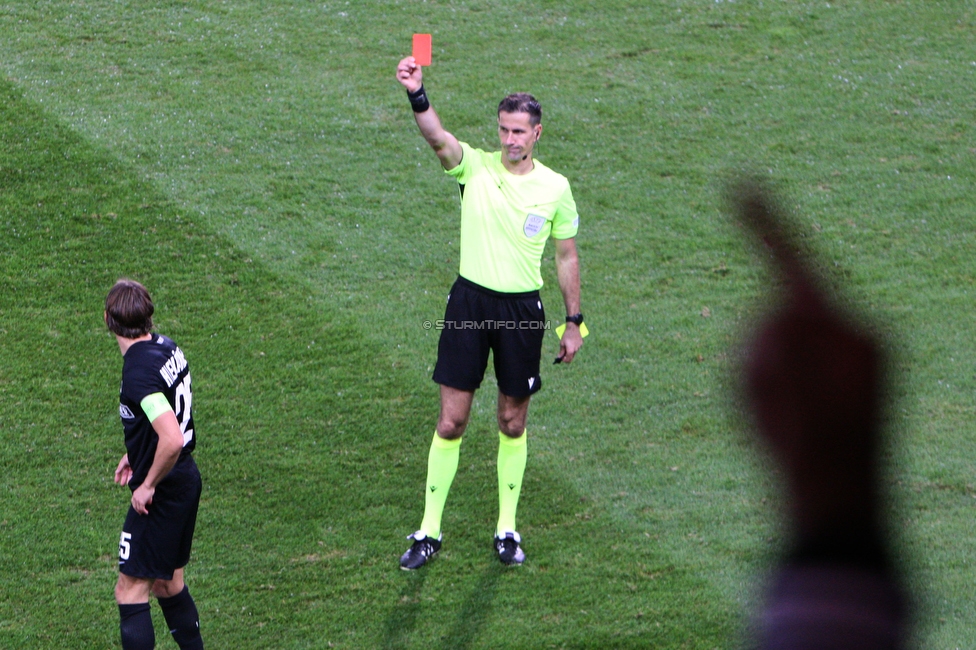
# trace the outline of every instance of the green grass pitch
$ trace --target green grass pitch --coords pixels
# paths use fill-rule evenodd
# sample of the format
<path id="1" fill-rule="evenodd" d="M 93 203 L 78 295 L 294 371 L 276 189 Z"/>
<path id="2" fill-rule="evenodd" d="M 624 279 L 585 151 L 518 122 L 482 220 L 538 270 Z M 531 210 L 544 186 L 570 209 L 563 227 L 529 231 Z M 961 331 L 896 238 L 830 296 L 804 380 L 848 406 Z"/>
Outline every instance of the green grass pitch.
<path id="1" fill-rule="evenodd" d="M 916 594 L 920 648 L 976 647 L 974 573 L 976 284 L 975 7 L 970 1 L 892 1 L 356 0 L 164 0 L 160 2 L 13 0 L 0 9 L 0 576 L 0 648 L 116 648 L 115 552 L 127 494 L 110 479 L 123 448 L 116 408 L 121 358 L 101 319 L 103 295 L 120 275 L 141 279 L 157 299 L 157 328 L 180 342 L 192 365 L 204 495 L 188 580 L 199 605 L 206 643 L 213 648 L 739 648 L 760 577 L 783 543 L 777 476 L 751 443 L 736 407 L 733 375 L 740 334 L 761 307 L 768 276 L 722 208 L 723 181 L 736 168 L 759 170 L 778 182 L 831 280 L 890 337 L 893 371 L 889 484 L 908 583 Z M 570 178 L 581 213 L 582 306 L 593 333 L 571 367 L 548 367 L 529 416 L 529 464 L 518 519 L 529 561 L 518 571 L 503 571 L 489 549 L 496 508 L 493 380 L 479 393 L 445 518 L 445 547 L 435 564 L 415 575 L 395 564 L 421 517 L 424 463 L 438 403 L 430 377 L 437 337 L 421 323 L 438 318 L 457 267 L 457 192 L 417 132 L 394 70 L 416 31 L 433 34 L 434 62 L 425 75 L 430 98 L 449 130 L 475 146 L 494 147 L 493 107 L 508 91 L 529 90 L 543 103 L 545 130 L 537 156 Z M 544 262 L 548 313 L 562 315 L 550 248 Z M 159 648 L 175 647 L 158 619 Z"/>

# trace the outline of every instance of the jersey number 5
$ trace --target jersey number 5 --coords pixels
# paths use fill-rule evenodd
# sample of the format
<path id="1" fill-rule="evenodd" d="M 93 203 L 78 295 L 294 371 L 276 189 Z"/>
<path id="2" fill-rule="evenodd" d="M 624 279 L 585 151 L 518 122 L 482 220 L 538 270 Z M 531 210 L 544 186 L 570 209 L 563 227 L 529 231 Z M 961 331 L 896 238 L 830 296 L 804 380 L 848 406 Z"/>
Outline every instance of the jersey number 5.
<path id="1" fill-rule="evenodd" d="M 194 433 L 193 429 L 187 429 L 191 418 L 191 406 L 192 402 L 191 377 L 189 372 L 183 381 L 176 387 L 175 398 L 175 414 L 179 424 L 183 437 L 183 445 L 184 447 L 192 440 Z"/>
<path id="2" fill-rule="evenodd" d="M 130 546 L 131 534 L 123 531 L 120 538 L 119 557 L 123 561 L 129 559 L 131 544 Z"/>

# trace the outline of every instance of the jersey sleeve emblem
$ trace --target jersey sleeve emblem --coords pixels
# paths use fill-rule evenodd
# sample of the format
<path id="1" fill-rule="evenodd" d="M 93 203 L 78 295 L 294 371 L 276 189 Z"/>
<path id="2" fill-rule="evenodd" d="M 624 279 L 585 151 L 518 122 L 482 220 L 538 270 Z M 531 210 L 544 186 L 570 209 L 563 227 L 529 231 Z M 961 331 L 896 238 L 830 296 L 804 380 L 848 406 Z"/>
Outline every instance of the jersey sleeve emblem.
<path id="1" fill-rule="evenodd" d="M 545 217 L 530 213 L 527 216 L 523 226 L 523 231 L 526 237 L 531 238 L 535 236 L 541 232 L 546 222 Z"/>

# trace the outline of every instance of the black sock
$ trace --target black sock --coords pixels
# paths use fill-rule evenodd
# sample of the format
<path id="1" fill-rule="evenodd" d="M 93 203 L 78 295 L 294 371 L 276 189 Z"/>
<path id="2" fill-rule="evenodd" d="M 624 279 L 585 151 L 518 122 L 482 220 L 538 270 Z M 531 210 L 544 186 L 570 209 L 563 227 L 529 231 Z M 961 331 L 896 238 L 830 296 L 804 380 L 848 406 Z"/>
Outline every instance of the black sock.
<path id="1" fill-rule="evenodd" d="M 158 598 L 158 600 L 173 638 L 182 650 L 203 650 L 204 647 L 199 627 L 199 615 L 193 599 L 189 592 L 188 587 L 184 584 L 184 589 L 178 594 L 169 598 L 164 597 Z"/>
<path id="2" fill-rule="evenodd" d="M 123 650 L 153 650 L 155 646 L 155 638 L 149 602 L 136 604 L 119 604 L 121 638 Z"/>

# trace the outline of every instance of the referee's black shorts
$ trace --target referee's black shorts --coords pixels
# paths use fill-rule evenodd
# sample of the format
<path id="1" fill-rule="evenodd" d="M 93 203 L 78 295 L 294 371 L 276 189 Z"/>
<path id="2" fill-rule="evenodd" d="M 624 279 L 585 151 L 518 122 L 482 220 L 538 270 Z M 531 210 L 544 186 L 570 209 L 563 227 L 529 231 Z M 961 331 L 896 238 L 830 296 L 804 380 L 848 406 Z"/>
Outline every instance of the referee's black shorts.
<path id="1" fill-rule="evenodd" d="M 480 387 L 487 365 L 489 351 L 492 352 L 495 374 L 500 392 L 511 397 L 527 397 L 541 389 L 540 365 L 542 346 L 547 325 L 539 291 L 520 293 L 501 293 L 488 289 L 459 276 L 450 292 L 439 342 L 437 361 L 432 379 L 439 384 L 462 390 L 473 391 Z"/>
<path id="2" fill-rule="evenodd" d="M 130 505 L 121 536 L 119 554 L 119 571 L 131 577 L 171 580 L 175 570 L 184 567 L 189 560 L 202 486 L 201 477 L 192 456 L 188 454 L 181 458 L 170 472 L 157 486 L 151 503 L 148 507 L 148 515 L 139 515 Z"/>

